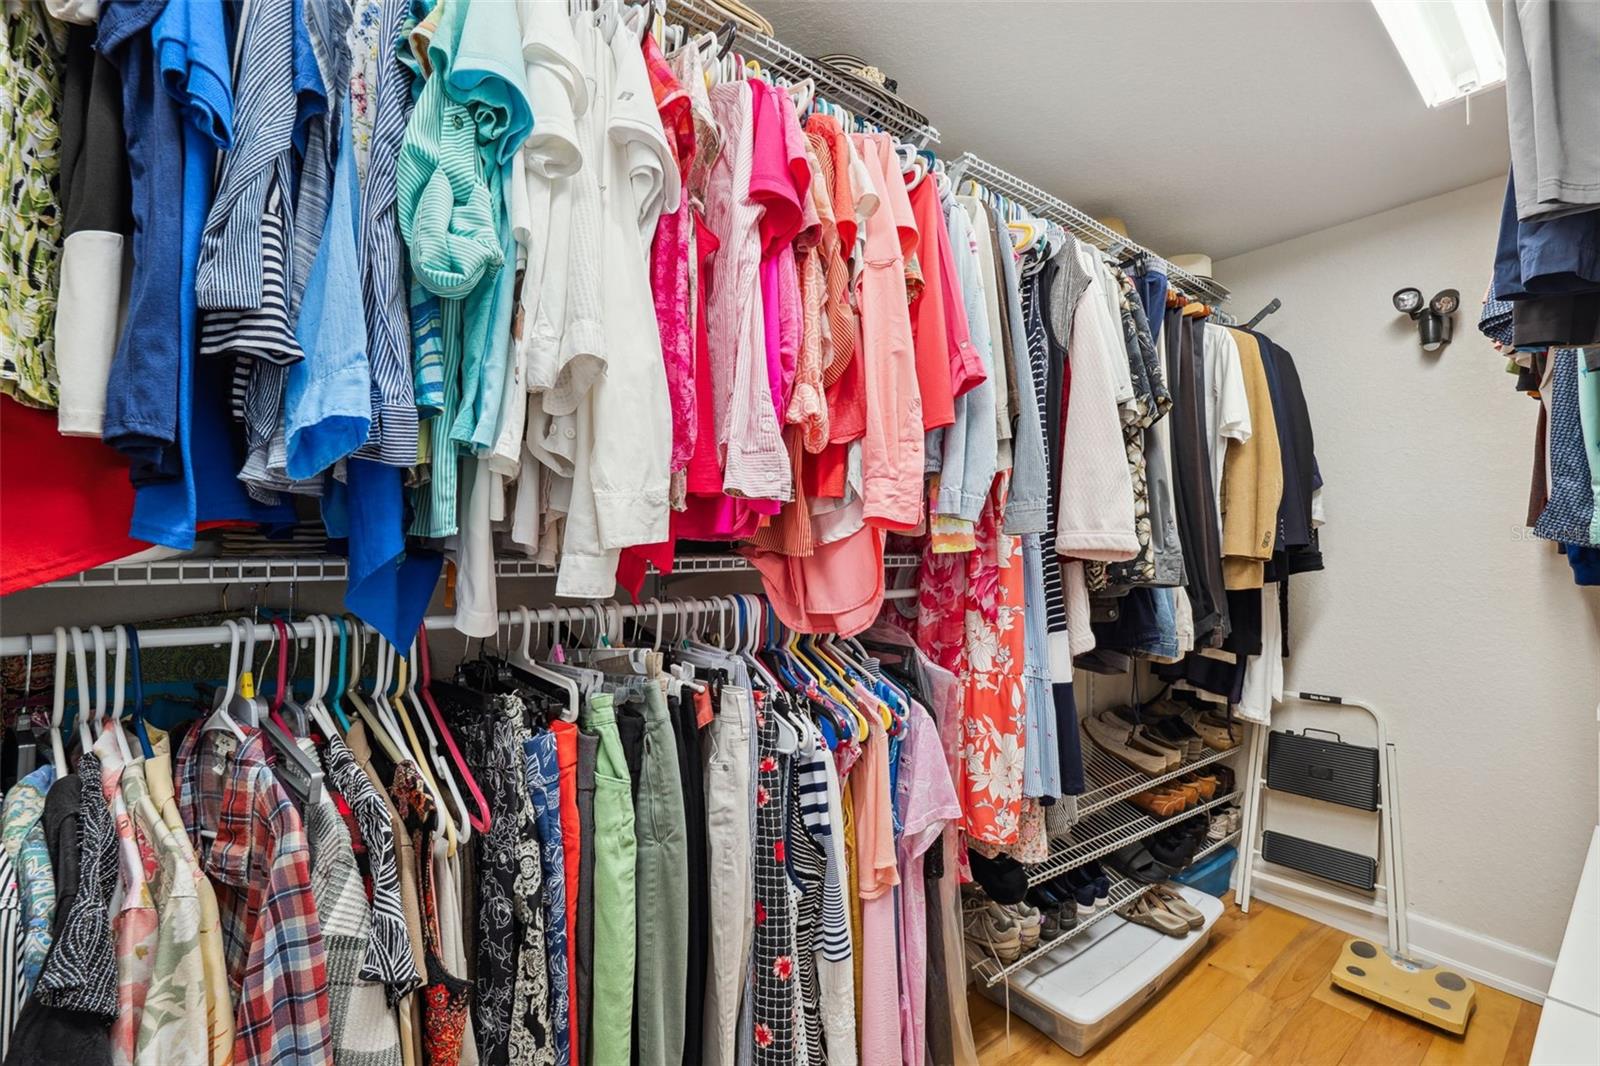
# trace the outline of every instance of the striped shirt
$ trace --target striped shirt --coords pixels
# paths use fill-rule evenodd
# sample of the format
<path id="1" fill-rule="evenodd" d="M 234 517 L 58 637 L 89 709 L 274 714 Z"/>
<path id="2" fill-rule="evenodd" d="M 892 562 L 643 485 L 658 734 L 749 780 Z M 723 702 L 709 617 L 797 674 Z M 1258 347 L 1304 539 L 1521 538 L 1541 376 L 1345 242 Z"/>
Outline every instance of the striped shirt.
<path id="1" fill-rule="evenodd" d="M 418 402 L 413 389 L 411 338 L 408 317 L 407 268 L 397 215 L 395 165 L 411 110 L 411 76 L 394 46 L 410 10 L 409 0 L 382 0 L 378 30 L 376 86 L 370 86 L 372 115 L 370 141 L 362 161 L 360 214 L 362 298 L 367 331 L 367 347 L 372 376 L 372 436 L 358 455 L 396 466 L 410 466 L 418 460 Z"/>
<path id="2" fill-rule="evenodd" d="M 338 736 L 330 736 L 323 756 L 329 785 L 345 797 L 366 847 L 372 881 L 370 926 L 360 974 L 361 978 L 385 984 L 391 1003 L 424 983 L 416 967 L 402 902 L 393 828 L 387 803 L 360 767 L 349 747 Z"/>
<path id="3" fill-rule="evenodd" d="M 190 729 L 176 760 L 179 806 L 205 871 L 216 885 L 230 983 L 237 989 L 235 1060 L 265 1066 L 305 1066 L 332 1061 L 326 958 L 320 923 L 312 895 L 309 846 L 302 820 L 269 766 L 264 733 L 255 732 L 240 746 L 230 734 Z M 209 838 L 203 828 L 215 827 L 215 838 Z"/>
<path id="4" fill-rule="evenodd" d="M 11 1033 L 26 993 L 26 984 L 23 973 L 22 917 L 18 881 L 12 862 L 4 851 L 0 849 L 0 1059 L 7 1053 Z"/>

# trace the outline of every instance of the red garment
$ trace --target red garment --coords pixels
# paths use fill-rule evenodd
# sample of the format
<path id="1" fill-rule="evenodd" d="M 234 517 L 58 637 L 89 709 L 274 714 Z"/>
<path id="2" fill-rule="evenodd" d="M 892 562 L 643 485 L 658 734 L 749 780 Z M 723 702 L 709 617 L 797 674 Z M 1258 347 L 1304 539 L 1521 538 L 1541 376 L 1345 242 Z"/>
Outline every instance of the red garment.
<path id="1" fill-rule="evenodd" d="M 918 383 L 921 399 L 924 431 L 954 424 L 954 400 L 952 371 L 957 357 L 949 348 L 949 329 L 945 304 L 948 288 L 944 275 L 947 268 L 952 266 L 940 200 L 934 180 L 924 173 L 923 179 L 907 191 L 920 234 L 919 257 L 923 281 L 911 305 L 911 321 Z"/>
<path id="2" fill-rule="evenodd" d="M 5 396 L 0 399 L 0 595 L 42 584 L 148 549 L 150 545 L 127 536 L 135 497 L 124 458 L 95 438 L 59 436 L 56 412 L 29 408 Z"/>
<path id="3" fill-rule="evenodd" d="M 566 887 L 567 957 L 570 1048 L 571 1062 L 580 1062 L 577 978 L 576 956 L 577 942 L 577 909 L 579 893 L 581 834 L 577 803 L 578 728 L 574 722 L 556 721 L 549 726 L 556 739 L 559 773 L 560 820 L 562 829 L 564 874 Z"/>

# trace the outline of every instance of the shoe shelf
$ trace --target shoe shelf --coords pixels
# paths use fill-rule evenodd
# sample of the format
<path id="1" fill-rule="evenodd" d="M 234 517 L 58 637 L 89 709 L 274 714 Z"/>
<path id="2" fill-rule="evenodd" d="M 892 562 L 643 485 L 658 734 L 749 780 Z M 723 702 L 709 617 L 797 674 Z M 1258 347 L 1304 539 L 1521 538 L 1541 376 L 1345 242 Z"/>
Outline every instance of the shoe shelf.
<path id="1" fill-rule="evenodd" d="M 1072 827 L 1070 837 L 1061 848 L 1042 862 L 1031 866 L 1027 872 L 1030 886 L 1050 880 L 1078 866 L 1101 857 L 1195 815 L 1238 800 L 1242 793 L 1234 791 L 1165 818 L 1154 817 L 1125 802 L 1117 803 L 1081 818 Z"/>
<path id="2" fill-rule="evenodd" d="M 1223 848 L 1238 840 L 1241 834 L 1239 830 L 1234 830 L 1218 840 L 1210 842 L 1197 852 L 1195 858 L 1191 861 L 1191 866 L 1201 862 Z"/>
<path id="3" fill-rule="evenodd" d="M 1084 742 L 1086 791 L 1077 798 L 1076 811 L 1081 818 L 1141 792 L 1158 786 L 1231 755 L 1236 749 L 1221 751 L 1206 749 L 1202 755 L 1160 775 L 1151 776 L 1108 753 L 1085 737 Z"/>
<path id="4" fill-rule="evenodd" d="M 1022 954 L 1013 962 L 1005 963 L 990 954 L 978 954 L 975 959 L 971 958 L 975 953 L 970 943 L 967 947 L 971 972 L 988 987 L 992 987 L 1028 965 L 1108 918 L 1123 907 L 1141 897 L 1154 886 L 1140 883 L 1113 873 L 1108 905 L 1098 909 L 1091 915 L 1079 918 L 1077 924 L 1057 937 L 1041 941 L 1035 948 Z"/>

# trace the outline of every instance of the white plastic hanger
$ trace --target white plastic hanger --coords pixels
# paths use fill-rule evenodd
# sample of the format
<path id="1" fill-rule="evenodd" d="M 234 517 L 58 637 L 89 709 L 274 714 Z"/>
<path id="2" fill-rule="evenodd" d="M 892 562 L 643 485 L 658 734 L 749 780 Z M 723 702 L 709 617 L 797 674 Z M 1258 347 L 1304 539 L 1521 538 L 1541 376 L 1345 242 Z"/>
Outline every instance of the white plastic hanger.
<path id="1" fill-rule="evenodd" d="M 443 817 L 448 845 L 447 854 L 454 855 L 456 847 L 468 841 L 472 831 L 466 803 L 459 790 L 456 779 L 444 757 L 440 744 L 423 706 L 417 690 L 419 673 L 419 643 L 414 636 L 410 650 L 405 697 L 412 716 L 421 727 L 426 741 L 425 760 L 421 768 L 441 799 L 447 801 L 440 813 Z M 438 783 L 441 779 L 446 787 L 444 794 L 439 792 Z M 411 735 L 407 719 L 403 715 L 402 720 L 408 727 L 408 735 Z"/>
<path id="2" fill-rule="evenodd" d="M 384 698 L 382 691 L 387 683 L 386 672 L 383 668 L 385 642 L 381 636 L 376 636 L 377 660 L 371 693 L 364 698 L 359 690 L 361 660 L 365 643 L 364 629 L 358 625 L 354 649 L 356 663 L 348 695 L 366 726 L 371 738 L 396 765 L 407 759 L 384 724 L 383 710 Z"/>
<path id="3" fill-rule="evenodd" d="M 324 702 L 332 671 L 331 653 L 333 646 L 331 623 L 325 616 L 311 615 L 308 620 L 313 630 L 313 682 L 310 696 L 304 705 L 304 709 L 324 735 L 330 737 L 338 734 L 329 712 Z"/>
<path id="4" fill-rule="evenodd" d="M 65 628 L 57 626 L 53 631 L 55 642 L 55 666 L 50 738 L 53 763 L 58 780 L 69 772 L 62 736 L 65 698 L 67 657 L 67 634 Z"/>
<path id="5" fill-rule="evenodd" d="M 202 732 L 223 729 L 229 730 L 242 745 L 247 738 L 229 711 L 237 691 L 238 676 L 240 661 L 240 627 L 236 621 L 229 619 L 222 623 L 230 631 L 230 661 L 224 690 L 219 694 L 212 714 L 201 727 Z"/>
<path id="6" fill-rule="evenodd" d="M 545 666 L 535 661 L 530 654 L 530 641 L 533 622 L 531 613 L 526 606 L 518 606 L 517 615 L 522 627 L 520 643 L 512 653 L 511 662 L 516 666 L 560 688 L 566 696 L 566 706 L 561 715 L 563 721 L 573 722 L 577 720 L 581 700 L 577 683 L 573 678 Z"/>
<path id="7" fill-rule="evenodd" d="M 127 656 L 127 634 L 125 625 L 118 625 L 114 627 L 115 645 L 115 677 L 114 700 L 107 726 L 113 730 L 120 753 L 125 763 L 132 761 L 132 756 L 122 724 L 122 716 L 125 703 L 126 666 Z"/>
<path id="8" fill-rule="evenodd" d="M 87 754 L 92 747 L 92 739 L 89 732 L 88 723 L 91 711 L 88 669 L 86 658 L 83 631 L 75 625 L 70 630 L 73 648 L 77 679 L 78 708 L 76 714 L 76 725 L 81 747 L 81 754 Z"/>

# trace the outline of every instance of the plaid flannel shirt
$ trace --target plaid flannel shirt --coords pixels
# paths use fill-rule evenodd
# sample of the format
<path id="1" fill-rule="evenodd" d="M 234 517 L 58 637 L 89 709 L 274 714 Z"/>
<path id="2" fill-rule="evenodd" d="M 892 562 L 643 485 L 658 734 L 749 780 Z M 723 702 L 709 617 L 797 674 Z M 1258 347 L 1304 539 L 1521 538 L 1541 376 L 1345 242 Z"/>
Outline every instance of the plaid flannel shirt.
<path id="1" fill-rule="evenodd" d="M 308 840 L 301 818 L 269 767 L 264 735 L 253 731 L 241 745 L 231 733 L 190 729 L 176 760 L 179 807 L 203 867 L 216 886 L 227 964 L 236 1006 L 235 1061 L 271 1066 L 307 1066 L 332 1063 L 325 951 L 312 894 Z M 202 825 L 216 827 L 214 840 L 202 834 Z"/>

